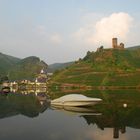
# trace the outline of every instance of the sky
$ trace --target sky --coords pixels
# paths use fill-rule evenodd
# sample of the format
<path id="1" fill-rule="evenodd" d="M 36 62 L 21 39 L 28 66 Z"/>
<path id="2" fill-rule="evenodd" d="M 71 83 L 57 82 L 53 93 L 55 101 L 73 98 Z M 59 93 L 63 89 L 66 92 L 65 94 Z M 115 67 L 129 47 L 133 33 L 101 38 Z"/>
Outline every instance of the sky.
<path id="1" fill-rule="evenodd" d="M 140 45 L 140 38 L 139 40 L 140 32 L 140 7 L 139 9 L 140 1 L 138 0 L 0 0 L 0 52 L 11 55 L 16 57 L 23 58 L 30 56 L 38 56 L 48 64 L 65 62 L 74 61 L 84 57 L 87 51 L 96 51 L 97 47 L 103 46 L 107 48 L 111 47 L 111 40 L 113 37 L 117 37 L 119 43 L 123 42 L 125 45 L 125 47 L 129 47 L 133 46 Z"/>

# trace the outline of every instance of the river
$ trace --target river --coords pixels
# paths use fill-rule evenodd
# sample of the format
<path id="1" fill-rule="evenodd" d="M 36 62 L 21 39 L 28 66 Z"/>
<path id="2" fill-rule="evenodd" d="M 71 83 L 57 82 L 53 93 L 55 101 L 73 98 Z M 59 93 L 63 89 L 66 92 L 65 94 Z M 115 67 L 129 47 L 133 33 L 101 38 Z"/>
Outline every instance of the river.
<path id="1" fill-rule="evenodd" d="M 55 140 L 112 140 L 116 139 L 121 140 L 140 140 L 140 91 L 133 90 L 97 91 L 72 91 L 50 91 L 46 93 L 42 93 L 34 94 L 36 93 L 24 94 L 19 92 L 17 93 L 10 93 L 6 95 L 0 95 L 0 140 Z M 91 108 L 78 110 L 77 108 L 55 108 L 50 105 L 49 101 L 57 98 L 66 94 L 76 93 L 81 94 L 91 97 L 98 97 L 103 99 L 103 102 L 94 106 Z"/>

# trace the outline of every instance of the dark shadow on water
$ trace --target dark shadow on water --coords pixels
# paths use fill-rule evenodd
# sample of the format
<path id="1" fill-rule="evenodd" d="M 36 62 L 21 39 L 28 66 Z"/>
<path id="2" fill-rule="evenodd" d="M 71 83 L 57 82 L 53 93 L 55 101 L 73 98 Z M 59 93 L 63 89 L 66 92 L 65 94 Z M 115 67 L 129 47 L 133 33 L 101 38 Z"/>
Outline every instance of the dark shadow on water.
<path id="1" fill-rule="evenodd" d="M 10 117 L 16 115 L 20 114 L 24 115 L 28 117 L 35 117 L 42 113 L 49 107 L 49 103 L 48 98 L 46 95 L 47 94 L 38 94 L 37 96 L 34 94 L 23 95 L 18 93 L 3 93 L 5 94 L 0 94 L 0 118 Z"/>
<path id="2" fill-rule="evenodd" d="M 48 131 L 53 133 L 54 130 L 63 132 L 63 128 L 56 128 L 55 124 L 53 123 L 59 124 L 59 121 L 61 121 L 66 125 L 69 123 L 65 122 L 68 118 L 71 124 L 72 121 L 69 114 L 73 114 L 78 118 L 85 121 L 86 123 L 85 127 L 90 126 L 90 127 L 95 125 L 98 127 L 94 130 L 96 131 L 100 130 L 105 132 L 106 128 L 112 129 L 112 133 L 111 134 L 112 138 L 116 139 L 120 139 L 120 134 L 125 135 L 128 131 L 128 127 L 130 128 L 139 130 L 140 128 L 140 92 L 138 91 L 103 91 L 105 92 L 99 91 L 87 91 L 85 92 L 79 92 L 79 94 L 83 94 L 90 97 L 98 97 L 103 99 L 103 102 L 94 106 L 89 108 L 77 107 L 50 107 L 50 99 L 54 99 L 62 96 L 67 94 L 69 93 L 56 92 L 44 93 L 40 93 L 34 94 L 36 93 L 24 94 L 17 93 L 1 94 L 0 97 L 0 119 L 4 119 L 5 118 L 20 115 L 18 114 L 23 115 L 29 117 L 29 118 L 38 117 L 42 114 L 47 112 L 47 115 L 44 116 L 43 120 L 40 119 L 38 123 L 34 121 L 34 123 L 42 124 L 40 127 L 41 129 L 43 125 L 43 127 L 47 129 L 41 131 L 43 132 L 41 133 L 38 127 L 37 129 L 39 134 L 46 134 L 46 131 L 50 130 L 51 131 Z M 73 129 L 76 126 L 72 126 Z M 67 134 L 63 133 L 61 134 L 65 135 Z M 47 121 L 47 124 L 44 123 Z M 69 126 L 65 126 L 66 128 L 65 129 Z M 48 94 L 50 97 L 49 99 Z M 7 125 L 9 124 L 4 123 Z M 67 113 L 67 115 L 64 114 Z"/>
<path id="3" fill-rule="evenodd" d="M 68 111 L 73 112 L 78 114 L 79 113 L 80 114 L 79 117 L 81 117 L 85 119 L 88 125 L 95 124 L 102 130 L 104 131 L 104 129 L 109 128 L 110 128 L 113 130 L 112 137 L 115 138 L 119 138 L 120 133 L 124 135 L 127 131 L 126 127 L 127 128 L 128 127 L 136 129 L 140 129 L 140 93 L 139 91 L 129 90 L 116 91 L 118 90 L 114 91 L 91 91 L 83 92 L 82 94 L 86 95 L 90 97 L 98 97 L 103 99 L 103 102 L 100 104 L 98 104 L 89 109 L 89 108 L 86 110 L 91 111 L 90 113 L 84 112 L 83 113 L 84 109 L 81 109 L 81 114 L 77 110 L 77 108 L 68 108 L 62 107 L 64 108 L 59 108 L 59 110 L 64 111 Z M 68 93 L 64 93 L 60 92 L 60 94 L 56 93 L 51 93 L 52 97 L 54 98 L 58 98 L 58 96 L 66 95 Z M 80 91 L 79 94 L 81 94 L 82 93 Z M 91 114 L 94 113 L 96 114 Z"/>

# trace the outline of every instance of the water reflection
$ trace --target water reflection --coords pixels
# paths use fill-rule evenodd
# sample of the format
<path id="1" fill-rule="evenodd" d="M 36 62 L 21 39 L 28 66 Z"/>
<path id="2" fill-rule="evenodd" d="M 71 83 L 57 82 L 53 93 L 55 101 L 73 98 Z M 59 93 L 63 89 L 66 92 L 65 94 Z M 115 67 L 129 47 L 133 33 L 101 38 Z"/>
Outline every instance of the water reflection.
<path id="1" fill-rule="evenodd" d="M 98 97 L 103 99 L 103 102 L 94 106 L 90 108 L 69 107 L 65 107 L 57 108 L 49 104 L 50 99 L 57 98 L 67 93 L 47 93 L 47 94 L 43 92 L 26 94 L 12 93 L 8 94 L 7 96 L 3 95 L 0 96 L 0 124 L 1 122 L 0 130 L 0 134 L 7 134 L 5 135 L 1 135 L 0 138 L 4 140 L 9 139 L 32 139 L 36 140 L 38 139 L 47 140 L 45 139 L 56 140 L 60 139 L 63 140 L 67 139 L 70 140 L 97 140 L 120 139 L 118 140 L 130 139 L 139 140 L 140 134 L 140 93 L 135 91 L 131 92 L 121 92 L 117 91 L 102 93 L 96 92 L 91 91 L 91 92 L 82 93 L 88 96 L 93 97 Z M 11 120 L 14 125 L 17 130 L 14 130 L 11 126 Z M 127 104 L 127 107 L 123 107 L 124 103 Z M 20 116 L 27 116 L 25 118 Z M 49 94 L 50 98 L 49 99 L 48 95 Z"/>
<path id="2" fill-rule="evenodd" d="M 97 107 L 89 108 L 73 107 L 69 107 L 59 108 L 59 111 L 63 111 L 67 113 L 76 115 L 85 119 L 88 125 L 90 126 L 91 124 L 94 125 L 96 124 L 100 130 L 104 130 L 108 128 L 111 128 L 113 132 L 112 135 L 113 138 L 119 138 L 119 134 L 121 133 L 122 134 L 126 133 L 126 127 L 130 127 L 140 129 L 140 109 L 139 107 L 133 108 L 131 105 L 131 108 L 127 108 L 127 109 L 122 107 L 118 107 L 114 106 L 114 105 L 110 107 L 110 104 L 109 106 L 104 104 L 104 106 L 102 106 L 100 105 L 101 108 L 99 110 L 99 106 Z M 58 108 L 57 109 L 58 111 Z"/>
<path id="3" fill-rule="evenodd" d="M 71 114 L 79 116 L 87 115 L 85 116 L 94 115 L 101 115 L 103 114 L 97 111 L 93 108 L 89 107 L 80 107 L 66 106 L 57 106 L 51 105 L 51 107 L 52 109 L 61 111 Z"/>
<path id="4" fill-rule="evenodd" d="M 94 111 L 99 112 L 96 114 L 101 114 L 99 115 L 93 114 L 94 115 L 85 114 L 81 114 L 80 117 L 84 118 L 89 126 L 92 124 L 93 125 L 97 124 L 97 127 L 104 131 L 106 129 L 112 129 L 112 138 L 119 138 L 119 135 L 127 133 L 127 129 L 128 127 L 136 129 L 140 129 L 140 95 L 139 91 L 129 91 L 125 90 L 127 91 L 99 91 L 101 92 L 96 94 L 95 91 L 85 92 L 82 93 L 91 97 L 99 97 L 103 99 L 104 100 L 102 104 L 98 105 L 93 107 L 91 113 Z M 59 95 L 54 93 L 52 93 L 54 99 L 55 98 Z M 71 109 L 63 108 L 63 110 L 67 111 L 71 111 Z M 74 111 L 76 112 L 76 108 Z"/>
<path id="5" fill-rule="evenodd" d="M 4 94 L 0 95 L 0 118 L 3 118 L 12 116 L 20 114 L 30 117 L 35 117 L 39 115 L 39 113 L 43 113 L 48 107 L 49 105 L 49 101 L 47 96 L 45 95 L 47 94 L 41 94 L 41 93 L 36 95 L 34 94 L 29 94 L 25 95 L 17 93 L 7 93 L 9 94 Z"/>

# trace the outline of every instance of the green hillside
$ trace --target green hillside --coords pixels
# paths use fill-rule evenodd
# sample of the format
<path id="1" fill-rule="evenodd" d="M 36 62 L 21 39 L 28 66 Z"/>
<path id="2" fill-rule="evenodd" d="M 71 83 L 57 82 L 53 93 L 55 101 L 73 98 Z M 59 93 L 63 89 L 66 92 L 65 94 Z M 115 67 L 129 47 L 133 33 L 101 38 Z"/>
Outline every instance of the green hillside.
<path id="1" fill-rule="evenodd" d="M 45 62 L 41 61 L 40 60 L 38 57 L 32 56 L 33 57 L 28 57 L 24 59 L 23 59 L 16 64 L 13 68 L 9 70 L 9 78 L 12 79 L 20 80 L 21 79 L 31 79 L 35 78 L 42 68 L 46 69 L 47 68 L 47 64 Z"/>
<path id="2" fill-rule="evenodd" d="M 139 68 L 140 70 L 140 49 L 129 50 L 129 49 L 120 50 L 116 49 L 103 49 L 102 47 L 95 52 L 87 52 L 87 55 L 82 59 L 78 61 L 74 64 L 68 68 L 60 72 L 56 73 L 55 74 L 52 80 L 52 82 L 56 83 L 65 84 L 75 84 L 93 86 L 136 86 L 140 84 L 140 73 Z"/>
<path id="3" fill-rule="evenodd" d="M 12 80 L 27 79 L 31 79 L 35 78 L 38 73 L 39 73 L 42 68 L 47 69 L 48 65 L 43 61 L 41 61 L 38 57 L 32 56 L 22 59 L 21 59 L 14 57 L 6 55 L 1 53 L 0 56 L 0 75 L 3 76 L 8 75 L 9 79 Z"/>
<path id="4" fill-rule="evenodd" d="M 2 53 L 0 53 L 0 74 L 7 74 L 8 70 L 15 65 L 20 61 L 20 59 L 12 56 L 6 55 Z"/>

